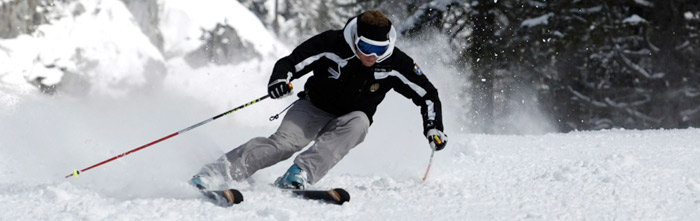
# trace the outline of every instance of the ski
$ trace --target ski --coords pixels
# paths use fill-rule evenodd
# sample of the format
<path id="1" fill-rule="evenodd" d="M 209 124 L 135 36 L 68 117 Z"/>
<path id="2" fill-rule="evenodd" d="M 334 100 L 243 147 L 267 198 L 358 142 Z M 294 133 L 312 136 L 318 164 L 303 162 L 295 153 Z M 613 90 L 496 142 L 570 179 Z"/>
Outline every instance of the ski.
<path id="1" fill-rule="evenodd" d="M 324 190 L 284 190 L 291 192 L 293 195 L 303 199 L 313 200 L 338 205 L 342 205 L 346 202 L 350 201 L 350 196 L 348 192 L 341 188 L 334 188 L 336 189 Z M 244 199 L 242 193 L 236 189 L 218 190 L 207 190 L 203 189 L 199 191 L 210 201 L 216 205 L 223 207 L 229 207 L 241 203 Z"/>
<path id="2" fill-rule="evenodd" d="M 318 200 L 323 202 L 332 204 L 341 205 L 346 202 L 350 201 L 350 197 L 349 193 L 345 190 L 341 188 L 334 188 L 336 189 L 324 190 L 289 190 L 294 194 L 292 195 L 298 196 L 304 199 L 314 200 Z"/>
<path id="3" fill-rule="evenodd" d="M 225 207 L 229 207 L 242 202 L 243 200 L 243 196 L 239 190 L 233 189 L 228 189 L 226 190 L 200 190 L 202 194 L 210 200 L 215 204 L 219 206 Z"/>

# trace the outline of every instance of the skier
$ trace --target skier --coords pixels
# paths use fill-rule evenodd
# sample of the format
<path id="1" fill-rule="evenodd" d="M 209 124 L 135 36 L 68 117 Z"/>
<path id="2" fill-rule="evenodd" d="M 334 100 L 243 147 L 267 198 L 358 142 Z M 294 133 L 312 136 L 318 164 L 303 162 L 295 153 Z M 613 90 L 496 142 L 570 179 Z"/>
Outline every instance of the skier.
<path id="1" fill-rule="evenodd" d="M 423 120 L 423 132 L 433 150 L 442 150 L 446 145 L 447 137 L 443 132 L 441 105 L 437 90 L 410 57 L 396 47 L 397 34 L 390 21 L 379 10 L 365 12 L 350 19 L 342 30 L 329 30 L 307 40 L 293 50 L 291 54 L 278 60 L 274 66 L 268 87 L 269 96 L 275 100 L 291 94 L 290 82 L 313 70 L 313 75 L 307 81 L 302 92 L 298 93 L 299 98 L 288 111 L 276 132 L 268 137 L 256 137 L 227 153 L 215 162 L 206 165 L 188 182 L 201 189 L 206 189 L 215 184 L 218 178 L 240 181 L 250 176 L 257 171 L 287 159 L 314 141 L 313 145 L 295 158 L 294 163 L 274 184 L 280 188 L 301 189 L 317 182 L 353 148 L 363 141 L 372 122 L 372 117 L 388 91 L 392 89 L 410 99 L 420 107 Z"/>

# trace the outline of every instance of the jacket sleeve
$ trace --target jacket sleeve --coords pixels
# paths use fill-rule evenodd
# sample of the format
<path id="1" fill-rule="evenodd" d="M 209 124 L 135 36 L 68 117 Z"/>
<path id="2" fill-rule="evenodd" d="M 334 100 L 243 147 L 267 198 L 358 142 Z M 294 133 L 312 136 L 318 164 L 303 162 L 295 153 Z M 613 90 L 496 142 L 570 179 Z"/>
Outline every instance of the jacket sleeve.
<path id="1" fill-rule="evenodd" d="M 394 63 L 396 69 L 394 69 L 400 73 L 398 84 L 393 88 L 399 93 L 413 101 L 413 103 L 420 107 L 423 121 L 424 135 L 426 134 L 428 130 L 435 128 L 444 131 L 442 117 L 441 103 L 438 95 L 438 91 L 422 72 L 418 65 L 414 63 L 413 59 L 402 53 L 398 53 L 404 56 L 398 55 L 398 61 Z"/>
<path id="2" fill-rule="evenodd" d="M 326 39 L 326 35 L 333 34 L 328 31 L 317 35 L 305 41 L 294 49 L 291 54 L 280 59 L 275 63 L 269 83 L 280 81 L 286 81 L 288 84 L 292 80 L 297 79 L 310 72 L 313 68 L 314 62 L 320 58 L 324 51 Z"/>

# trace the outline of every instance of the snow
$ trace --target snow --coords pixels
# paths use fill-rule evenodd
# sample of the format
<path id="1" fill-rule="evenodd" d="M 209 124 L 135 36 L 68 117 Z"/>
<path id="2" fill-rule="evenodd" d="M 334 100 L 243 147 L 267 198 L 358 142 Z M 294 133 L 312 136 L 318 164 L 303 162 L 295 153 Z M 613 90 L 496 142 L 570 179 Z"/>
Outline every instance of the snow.
<path id="1" fill-rule="evenodd" d="M 163 11 L 170 11 L 160 28 L 174 34 L 166 36 L 166 50 L 186 52 L 195 48 L 196 42 L 189 41 L 192 27 L 209 25 L 226 18 L 234 26 L 233 17 L 244 16 L 248 26 L 235 26 L 265 57 L 233 65 L 190 68 L 180 56 L 164 56 L 150 44 L 119 0 L 83 1 L 88 12 L 74 18 L 63 19 L 40 28 L 44 34 L 0 40 L 0 145 L 0 220 L 434 220 L 700 220 L 700 129 L 668 130 L 617 130 L 563 133 L 543 133 L 549 126 L 544 119 L 517 120 L 516 126 L 535 133 L 528 135 L 492 135 L 470 134 L 460 115 L 466 101 L 455 95 L 462 89 L 458 73 L 450 66 L 439 37 L 403 43 L 399 47 L 414 57 L 428 77 L 440 89 L 449 141 L 446 149 L 436 153 L 427 181 L 421 182 L 431 152 L 422 134 L 419 110 L 408 100 L 392 92 L 380 107 L 365 142 L 357 147 L 313 188 L 343 187 L 351 193 L 352 200 L 342 207 L 294 198 L 270 185 L 292 162 L 288 160 L 260 171 L 247 180 L 229 184 L 243 191 L 245 202 L 232 208 L 220 208 L 205 200 L 185 181 L 203 165 L 214 160 L 225 152 L 255 136 L 268 136 L 279 123 L 267 120 L 295 99 L 266 100 L 140 151 L 68 179 L 64 176 L 182 129 L 263 95 L 274 60 L 289 52 L 256 21 L 251 20 L 236 1 L 210 2 L 227 6 L 211 12 L 212 18 L 199 17 L 202 9 L 185 1 L 166 1 Z M 83 95 L 61 93 L 51 96 L 40 93 L 26 82 L 26 76 L 36 75 L 37 64 L 32 62 L 39 54 L 70 61 L 74 49 L 85 49 L 87 58 L 99 62 L 98 71 L 91 71 L 86 77 L 94 86 Z M 142 70 L 144 63 L 138 56 L 163 61 L 168 72 L 160 79 L 155 80 L 122 70 Z M 79 90 L 86 85 L 67 85 L 63 90 Z M 298 89 L 303 86 L 303 79 L 293 82 Z M 129 83 L 114 85 L 114 78 Z M 107 23 L 114 28 L 100 28 Z"/>
<path id="2" fill-rule="evenodd" d="M 10 3 L 14 1 L 15 0 L 1 0 L 0 2 L 0 6 L 1 6 L 6 3 Z"/>
<path id="3" fill-rule="evenodd" d="M 161 21 L 160 26 L 164 39 L 164 46 L 166 53 L 170 56 L 181 56 L 183 52 L 191 51 L 201 46 L 200 38 L 202 34 L 202 29 L 211 30 L 215 27 L 217 23 L 225 23 L 231 25 L 237 32 L 243 40 L 254 44 L 254 47 L 265 56 L 277 57 L 276 51 L 284 49 L 264 27 L 262 23 L 253 13 L 249 11 L 236 1 L 222 0 L 202 0 L 198 1 L 178 0 L 163 1 L 164 15 Z"/>
<path id="4" fill-rule="evenodd" d="M 640 5 L 647 7 L 654 7 L 655 4 L 649 1 L 645 0 L 634 0 L 634 2 Z"/>
<path id="5" fill-rule="evenodd" d="M 641 23 L 647 23 L 649 22 L 645 19 L 636 14 L 635 14 L 631 16 L 627 18 L 626 18 L 622 21 L 623 23 L 633 25 L 637 25 Z"/>
<path id="6" fill-rule="evenodd" d="M 551 13 L 551 12 L 535 18 L 533 18 L 525 19 L 521 24 L 521 26 L 528 27 L 533 27 L 541 25 L 545 25 L 549 23 L 548 22 L 549 18 L 554 16 L 554 13 Z"/>
<path id="7" fill-rule="evenodd" d="M 0 40 L 0 48 L 4 48 L 6 56 L 0 56 L 0 63 L 13 65 L 0 65 L 0 82 L 13 91 L 32 91 L 25 82 L 41 77 L 44 85 L 54 85 L 64 78 L 63 73 L 56 68 L 63 68 L 71 72 L 81 72 L 77 78 L 91 79 L 81 85 L 97 92 L 115 95 L 123 94 L 127 88 L 142 86 L 146 83 L 148 76 L 154 74 L 144 69 L 144 65 L 152 61 L 163 61 L 162 56 L 141 31 L 133 22 L 133 18 L 121 1 L 115 0 L 97 0 L 66 3 L 62 6 L 66 12 L 57 19 L 53 20 L 50 25 L 41 25 L 31 36 L 23 35 L 15 39 Z M 77 16 L 72 16 L 73 11 L 85 11 Z"/>
<path id="8" fill-rule="evenodd" d="M 24 103 L 17 112 L 2 117 L 0 155 L 0 205 L 4 212 L 0 217 L 4 220 L 44 220 L 77 219 L 137 220 L 318 219 L 376 220 L 383 217 L 395 220 L 442 220 L 587 219 L 597 220 L 626 219 L 640 220 L 659 219 L 695 220 L 700 217 L 700 172 L 698 168 L 700 130 L 610 131 L 518 136 L 463 134 L 452 131 L 447 149 L 437 152 L 427 182 L 419 181 L 428 161 L 429 151 L 422 139 L 407 131 L 399 132 L 381 129 L 398 127 L 415 128 L 417 124 L 391 125 L 375 125 L 367 141 L 358 147 L 314 188 L 345 187 L 352 195 L 352 201 L 341 207 L 292 198 L 268 185 L 286 169 L 289 161 L 261 171 L 250 180 L 232 185 L 241 189 L 246 197 L 244 203 L 232 208 L 220 208 L 203 200 L 184 182 L 202 164 L 214 159 L 220 152 L 256 134 L 264 134 L 274 128 L 273 122 L 264 128 L 230 122 L 237 114 L 222 122 L 215 122 L 184 135 L 69 179 L 62 178 L 72 170 L 95 163 L 192 123 L 204 112 L 176 108 L 178 103 L 197 103 L 187 98 L 153 99 L 132 99 L 84 102 L 57 100 L 48 104 Z M 391 120 L 393 109 L 383 111 L 381 119 Z M 165 117 L 155 109 L 169 110 Z M 138 105 L 149 107 L 143 110 L 133 110 Z"/>

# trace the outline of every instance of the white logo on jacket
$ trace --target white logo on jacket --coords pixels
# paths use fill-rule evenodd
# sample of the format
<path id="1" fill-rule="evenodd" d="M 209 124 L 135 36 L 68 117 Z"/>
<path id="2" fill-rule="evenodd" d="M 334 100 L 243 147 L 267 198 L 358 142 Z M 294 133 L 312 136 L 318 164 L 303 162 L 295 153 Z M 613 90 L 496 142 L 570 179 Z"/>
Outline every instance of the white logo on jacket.
<path id="1" fill-rule="evenodd" d="M 338 80 L 336 79 L 339 79 L 340 75 L 341 75 L 339 71 L 335 71 L 333 68 L 329 67 L 328 69 L 328 73 L 329 72 L 331 76 L 328 77 L 331 78 Z"/>

